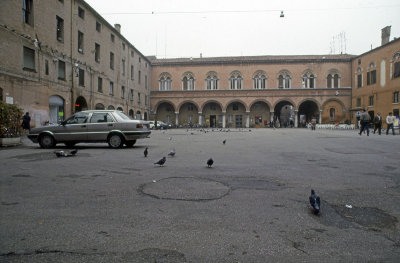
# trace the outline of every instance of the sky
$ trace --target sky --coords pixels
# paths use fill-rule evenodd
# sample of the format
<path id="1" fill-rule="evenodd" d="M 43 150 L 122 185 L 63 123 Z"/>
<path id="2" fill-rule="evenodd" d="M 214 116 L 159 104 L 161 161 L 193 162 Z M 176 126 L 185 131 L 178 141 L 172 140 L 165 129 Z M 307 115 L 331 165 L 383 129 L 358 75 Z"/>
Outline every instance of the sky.
<path id="1" fill-rule="evenodd" d="M 400 37 L 400 0 L 312 0 L 308 1 L 292 0 L 137 0 L 85 0 L 90 5 L 112 25 L 121 24 L 121 34 L 145 56 L 155 55 L 159 58 L 172 58 L 204 57 L 276 55 L 297 55 L 348 54 L 359 55 L 381 45 L 381 29 L 391 25 L 391 40 Z M 279 17 L 283 10 L 284 18 Z"/>

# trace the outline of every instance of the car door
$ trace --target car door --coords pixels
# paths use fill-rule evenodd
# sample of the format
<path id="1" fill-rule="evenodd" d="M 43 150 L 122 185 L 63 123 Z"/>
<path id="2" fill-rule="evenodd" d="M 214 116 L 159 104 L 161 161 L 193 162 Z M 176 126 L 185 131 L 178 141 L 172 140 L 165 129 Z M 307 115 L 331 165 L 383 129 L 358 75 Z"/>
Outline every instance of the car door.
<path id="1" fill-rule="evenodd" d="M 82 141 L 86 141 L 87 139 L 87 122 L 89 114 L 85 112 L 79 112 L 75 114 L 74 114 L 60 125 L 58 127 L 57 131 L 55 131 L 55 138 L 57 141 L 61 141 L 65 142 L 70 141 L 75 141 L 77 142 Z"/>
<path id="2" fill-rule="evenodd" d="M 106 141 L 110 130 L 112 130 L 114 126 L 115 122 L 114 118 L 112 116 L 109 112 L 94 112 L 96 113 L 92 113 L 90 120 L 88 124 L 88 141 Z"/>

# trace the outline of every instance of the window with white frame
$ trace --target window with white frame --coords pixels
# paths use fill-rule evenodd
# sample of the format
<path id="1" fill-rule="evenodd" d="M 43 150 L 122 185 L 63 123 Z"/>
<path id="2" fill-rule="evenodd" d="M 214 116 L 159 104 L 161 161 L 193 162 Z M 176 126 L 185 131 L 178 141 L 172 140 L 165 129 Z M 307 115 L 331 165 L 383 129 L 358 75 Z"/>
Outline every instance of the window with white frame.
<path id="1" fill-rule="evenodd" d="M 327 78 L 327 88 L 340 88 L 340 76 L 337 70 L 332 70 L 328 73 Z"/>
<path id="2" fill-rule="evenodd" d="M 168 73 L 165 72 L 161 74 L 159 78 L 159 90 L 162 91 L 167 91 L 171 90 L 171 84 L 172 82 L 171 75 Z"/>
<path id="3" fill-rule="evenodd" d="M 182 78 L 182 90 L 193 90 L 195 89 L 194 84 L 195 86 L 195 81 L 193 73 L 189 72 L 185 72 Z"/>
<path id="4" fill-rule="evenodd" d="M 219 80 L 217 75 L 216 72 L 211 72 L 213 71 L 209 72 L 208 72 L 206 76 L 206 89 L 209 90 L 217 90 L 218 88 L 218 80 Z"/>
<path id="5" fill-rule="evenodd" d="M 241 73 L 238 71 L 234 71 L 233 73 L 232 71 L 230 78 L 229 77 L 230 85 L 230 89 L 233 90 L 237 90 L 242 89 L 242 81 L 243 79 Z"/>
<path id="6" fill-rule="evenodd" d="M 267 80 L 266 73 L 262 71 L 257 71 L 259 72 L 256 72 L 253 78 L 254 88 L 255 89 L 266 89 L 267 84 Z"/>
<path id="7" fill-rule="evenodd" d="M 23 69 L 26 70 L 30 70 L 34 71 L 35 69 L 35 50 L 24 46 L 23 49 Z"/>
<path id="8" fill-rule="evenodd" d="M 114 93 L 114 86 L 112 81 L 110 81 L 109 91 L 109 95 L 113 95 Z"/>
<path id="9" fill-rule="evenodd" d="M 286 89 L 291 88 L 291 77 L 289 72 L 287 71 L 281 71 L 278 76 L 278 88 L 282 89 Z"/>
<path id="10" fill-rule="evenodd" d="M 304 73 L 302 77 L 302 88 L 315 88 L 315 78 L 314 74 L 310 71 L 308 71 Z"/>

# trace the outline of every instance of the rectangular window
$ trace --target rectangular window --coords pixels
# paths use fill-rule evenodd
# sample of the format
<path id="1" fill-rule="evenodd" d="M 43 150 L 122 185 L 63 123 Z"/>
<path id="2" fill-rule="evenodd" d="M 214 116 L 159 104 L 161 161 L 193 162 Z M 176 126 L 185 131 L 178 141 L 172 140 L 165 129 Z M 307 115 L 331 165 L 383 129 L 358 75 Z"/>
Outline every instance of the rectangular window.
<path id="1" fill-rule="evenodd" d="M 113 82 L 110 81 L 109 94 L 109 95 L 113 95 L 114 93 L 114 87 Z"/>
<path id="2" fill-rule="evenodd" d="M 114 53 L 110 52 L 110 69 L 114 69 Z"/>
<path id="3" fill-rule="evenodd" d="M 45 60 L 45 75 L 49 75 L 49 65 L 48 60 Z"/>
<path id="4" fill-rule="evenodd" d="M 111 42 L 115 42 L 115 35 L 113 34 L 110 35 L 111 41 Z"/>
<path id="5" fill-rule="evenodd" d="M 126 60 L 122 59 L 122 75 L 125 76 L 125 61 Z"/>
<path id="6" fill-rule="evenodd" d="M 393 78 L 395 78 L 400 77 L 400 61 L 395 63 L 394 64 L 394 69 Z"/>
<path id="7" fill-rule="evenodd" d="M 360 75 L 357 75 L 357 86 L 358 88 L 362 87 L 362 74 L 358 74 Z"/>
<path id="8" fill-rule="evenodd" d="M 78 51 L 79 53 L 83 53 L 84 38 L 84 34 L 82 32 L 78 31 Z"/>
<path id="9" fill-rule="evenodd" d="M 58 62 L 58 79 L 63 80 L 65 80 L 65 75 L 66 77 L 65 70 L 65 62 L 60 60 Z"/>
<path id="10" fill-rule="evenodd" d="M 145 104 L 147 107 L 148 101 L 147 103 L 148 99 L 146 94 L 145 97 Z"/>
<path id="11" fill-rule="evenodd" d="M 371 82 L 370 80 L 371 84 L 376 84 L 376 70 L 372 70 L 374 71 L 371 71 Z"/>
<path id="12" fill-rule="evenodd" d="M 121 98 L 124 99 L 125 97 L 125 88 L 123 85 L 121 88 Z"/>
<path id="13" fill-rule="evenodd" d="M 148 82 L 147 75 L 145 75 L 145 89 L 149 88 L 148 87 Z"/>
<path id="14" fill-rule="evenodd" d="M 367 85 L 370 85 L 371 83 L 371 72 L 367 72 Z"/>
<path id="15" fill-rule="evenodd" d="M 130 101 L 133 101 L 134 99 L 134 90 L 132 89 L 130 89 L 130 92 L 129 97 Z"/>
<path id="16" fill-rule="evenodd" d="M 27 23 L 28 24 L 33 26 L 33 0 L 23 0 L 22 3 L 22 8 L 23 22 Z"/>
<path id="17" fill-rule="evenodd" d="M 102 87 L 103 86 L 102 83 L 102 78 L 100 77 L 98 77 L 98 92 L 102 92 L 101 93 L 103 92 Z"/>
<path id="18" fill-rule="evenodd" d="M 100 23 L 96 21 L 96 31 L 101 32 L 101 24 Z"/>
<path id="19" fill-rule="evenodd" d="M 399 92 L 397 91 L 398 92 L 394 92 L 393 101 L 393 103 L 399 103 Z"/>
<path id="20" fill-rule="evenodd" d="M 138 97 L 137 102 L 139 105 L 141 102 L 141 98 L 140 93 L 138 93 Z"/>
<path id="21" fill-rule="evenodd" d="M 56 36 L 58 41 L 59 41 L 63 42 L 64 38 L 64 20 L 61 18 L 57 16 L 56 17 L 56 23 L 57 29 L 56 27 L 57 32 Z"/>
<path id="22" fill-rule="evenodd" d="M 134 80 L 134 67 L 135 66 L 131 65 L 131 80 Z"/>
<path id="23" fill-rule="evenodd" d="M 141 72 L 139 69 L 138 74 L 138 82 L 140 85 L 141 81 Z"/>
<path id="24" fill-rule="evenodd" d="M 81 86 L 85 86 L 85 78 L 84 78 L 85 76 L 84 71 L 83 69 L 79 69 L 79 85 Z"/>
<path id="25" fill-rule="evenodd" d="M 35 70 L 35 50 L 25 47 L 23 47 L 23 69 L 30 70 Z"/>
<path id="26" fill-rule="evenodd" d="M 357 98 L 357 102 L 356 103 L 357 107 L 361 107 L 361 98 Z"/>
<path id="27" fill-rule="evenodd" d="M 374 96 L 370 96 L 369 99 L 369 106 L 373 106 L 374 104 Z"/>
<path id="28" fill-rule="evenodd" d="M 100 62 L 100 45 L 96 43 L 95 44 L 95 60 L 96 62 Z"/>
<path id="29" fill-rule="evenodd" d="M 125 49 L 125 43 L 122 43 L 122 47 L 124 51 Z"/>
<path id="30" fill-rule="evenodd" d="M 78 8 L 78 16 L 83 19 L 84 19 L 85 14 L 85 10 L 83 8 L 79 7 Z"/>

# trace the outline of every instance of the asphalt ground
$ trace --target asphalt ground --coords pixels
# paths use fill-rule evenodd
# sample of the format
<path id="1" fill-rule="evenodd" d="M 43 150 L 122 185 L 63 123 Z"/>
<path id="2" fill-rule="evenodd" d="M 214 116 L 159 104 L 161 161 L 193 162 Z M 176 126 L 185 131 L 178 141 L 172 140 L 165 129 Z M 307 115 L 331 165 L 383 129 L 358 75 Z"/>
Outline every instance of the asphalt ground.
<path id="1" fill-rule="evenodd" d="M 107 144 L 77 144 L 77 156 L 57 158 L 52 150 L 41 149 L 25 138 L 21 146 L 0 149 L 0 262 L 268 262 L 399 262 L 400 256 L 399 220 L 400 216 L 400 136 L 370 134 L 361 136 L 354 130 L 263 129 L 199 130 L 173 129 L 164 131 L 153 131 L 150 138 L 138 141 L 134 148 L 109 149 Z M 308 199 L 312 188 L 322 199 L 320 215 L 313 215 Z M 164 166 L 153 165 L 164 156 L 168 158 Z M 206 162 L 211 157 L 214 161 L 212 168 L 207 168 Z M 148 158 L 143 157 L 144 147 L 150 148 Z M 173 148 L 177 149 L 175 157 L 166 156 Z M 60 144 L 56 150 L 69 150 Z"/>

